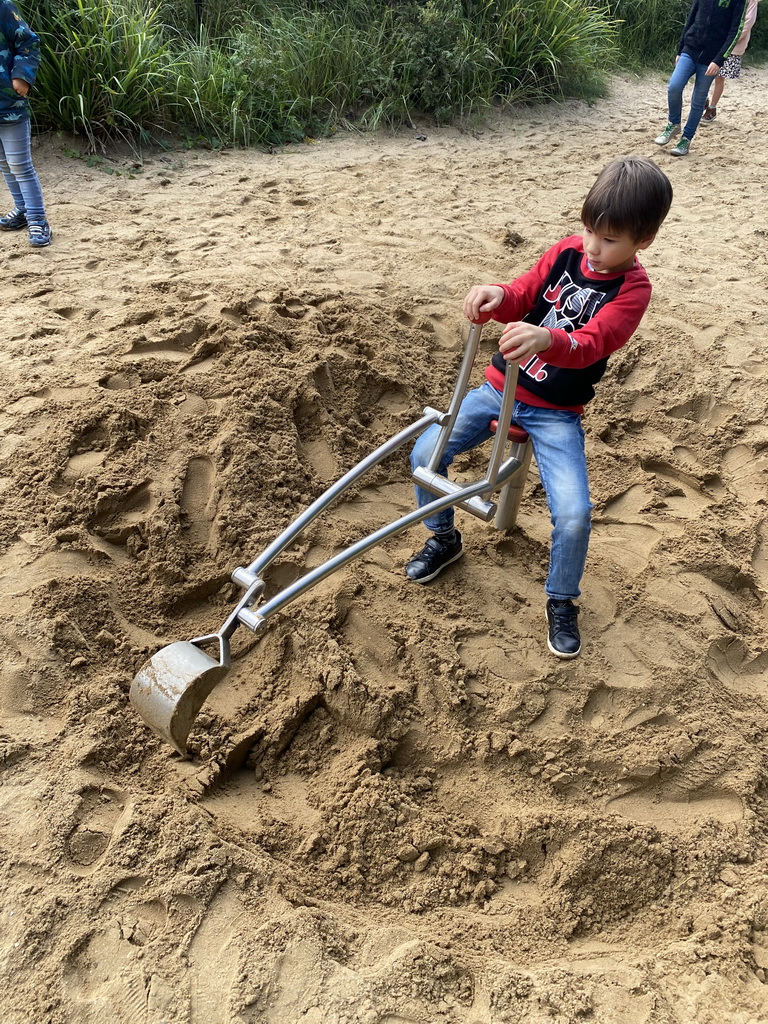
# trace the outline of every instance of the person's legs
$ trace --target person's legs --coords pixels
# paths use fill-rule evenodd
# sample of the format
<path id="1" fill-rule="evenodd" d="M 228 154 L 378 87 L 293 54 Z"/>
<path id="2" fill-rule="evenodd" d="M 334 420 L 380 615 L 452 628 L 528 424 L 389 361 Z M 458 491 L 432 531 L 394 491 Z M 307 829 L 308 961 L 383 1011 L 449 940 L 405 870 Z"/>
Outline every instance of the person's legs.
<path id="1" fill-rule="evenodd" d="M 568 601 L 578 598 L 589 544 L 592 504 L 590 499 L 583 430 L 580 415 L 560 410 L 543 409 L 516 402 L 513 419 L 529 433 L 540 478 L 545 492 L 553 526 L 548 577 L 545 586 L 547 596 L 556 601 Z"/>
<path id="2" fill-rule="evenodd" d="M 514 418 L 530 435 L 540 478 L 544 487 L 553 525 L 549 571 L 545 587 L 548 649 L 558 658 L 569 659 L 577 657 L 582 649 L 578 623 L 579 610 L 572 601 L 580 595 L 580 583 L 586 559 L 591 528 L 591 511 L 583 432 L 579 415 L 559 410 L 540 409 L 516 402 Z"/>
<path id="3" fill-rule="evenodd" d="M 467 393 L 463 400 L 447 446 L 437 470 L 441 475 L 446 476 L 448 467 L 458 453 L 472 449 L 490 437 L 489 421 L 499 416 L 502 395 L 487 382 L 482 386 Z M 433 532 L 422 549 L 411 558 L 405 567 L 406 575 L 412 580 L 423 584 L 432 580 L 447 566 L 463 555 L 462 536 L 454 527 L 454 508 L 450 507 L 424 520 L 425 525 Z M 429 466 L 440 428 L 434 424 L 417 440 L 411 455 L 412 469 Z M 418 505 L 421 509 L 436 497 L 422 488 L 416 487 Z"/>
<path id="4" fill-rule="evenodd" d="M 448 468 L 458 454 L 473 449 L 491 436 L 489 425 L 491 420 L 499 416 L 502 394 L 487 382 L 480 387 L 469 391 L 463 400 L 447 446 L 436 472 L 446 477 Z M 411 453 L 412 470 L 429 464 L 440 429 L 437 425 L 433 425 L 418 438 Z M 434 533 L 444 533 L 453 529 L 454 509 L 450 507 L 424 520 L 424 525 Z M 423 507 L 435 499 L 435 495 L 417 486 L 416 491 L 418 507 Z"/>
<path id="5" fill-rule="evenodd" d="M 46 218 L 41 187 L 32 162 L 30 139 L 30 123 L 28 119 L 0 125 L 0 169 L 11 193 L 16 209 L 25 212 L 28 224 L 46 224 Z"/>
<path id="6" fill-rule="evenodd" d="M 689 80 L 695 74 L 696 64 L 688 54 L 681 54 L 669 79 L 667 92 L 668 104 L 668 119 L 670 124 L 680 125 L 682 118 L 682 103 L 683 91 Z"/>
<path id="7" fill-rule="evenodd" d="M 683 130 L 683 138 L 690 140 L 694 137 L 706 105 L 708 92 L 713 79 L 705 74 L 708 65 L 696 63 L 694 67 L 695 71 L 695 80 L 691 100 L 689 115 Z"/>
<path id="8" fill-rule="evenodd" d="M 11 172 L 8 160 L 6 156 L 6 139 L 11 146 L 11 138 L 15 134 L 14 125 L 5 125 L 0 122 L 0 170 L 11 194 L 15 210 L 24 213 L 25 209 L 24 197 L 15 177 Z"/>

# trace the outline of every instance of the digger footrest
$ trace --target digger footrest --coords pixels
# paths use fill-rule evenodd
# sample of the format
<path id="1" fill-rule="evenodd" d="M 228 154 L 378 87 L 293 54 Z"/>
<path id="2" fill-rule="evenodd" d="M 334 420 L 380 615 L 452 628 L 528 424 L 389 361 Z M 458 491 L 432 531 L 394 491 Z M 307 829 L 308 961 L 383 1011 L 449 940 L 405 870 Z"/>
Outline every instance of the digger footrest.
<path id="1" fill-rule="evenodd" d="M 522 444 L 526 443 L 529 439 L 528 433 L 522 428 L 512 423 L 507 430 L 507 436 L 510 441 Z M 494 419 L 490 421 L 489 428 L 494 435 L 498 428 L 498 420 Z"/>

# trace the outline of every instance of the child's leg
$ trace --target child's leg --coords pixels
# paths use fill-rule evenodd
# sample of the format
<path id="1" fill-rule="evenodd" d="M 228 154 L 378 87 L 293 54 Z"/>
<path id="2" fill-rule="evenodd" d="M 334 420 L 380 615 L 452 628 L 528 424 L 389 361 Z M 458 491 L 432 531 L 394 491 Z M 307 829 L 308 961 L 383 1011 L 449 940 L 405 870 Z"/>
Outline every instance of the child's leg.
<path id="1" fill-rule="evenodd" d="M 726 78 L 718 74 L 715 78 L 714 88 L 713 89 L 712 100 L 709 107 L 717 107 L 719 101 L 723 93 Z"/>
<path id="2" fill-rule="evenodd" d="M 28 118 L 14 123 L 0 124 L 0 167 L 17 209 L 25 211 L 28 223 L 43 223 L 46 219 L 41 187 L 32 162 L 30 140 L 30 123 Z"/>
<path id="3" fill-rule="evenodd" d="M 682 118 L 682 103 L 683 91 L 688 82 L 695 72 L 696 66 L 693 60 L 686 54 L 681 54 L 668 83 L 668 119 L 671 124 L 680 125 Z"/>
<path id="4" fill-rule="evenodd" d="M 701 64 L 695 64 L 695 80 L 691 100 L 689 115 L 683 130 L 683 138 L 693 139 L 706 106 L 708 92 L 713 80 L 705 74 L 707 65 Z"/>
<path id="5" fill-rule="evenodd" d="M 559 410 L 542 409 L 515 402 L 514 420 L 529 432 L 540 478 L 544 488 L 553 526 L 549 572 L 545 587 L 546 596 L 557 601 L 578 599 L 589 544 L 592 504 L 590 500 L 583 431 L 579 414 Z"/>
<path id="6" fill-rule="evenodd" d="M 15 126 L 0 124 L 0 169 L 11 194 L 14 206 L 17 210 L 24 211 L 25 207 L 24 197 L 14 175 L 11 172 L 8 161 L 6 157 L 5 147 L 6 137 L 11 135 L 9 129 Z"/>
<path id="7" fill-rule="evenodd" d="M 469 391 L 463 400 L 442 460 L 436 471 L 447 477 L 447 470 L 457 454 L 473 449 L 491 436 L 489 425 L 491 420 L 499 416 L 502 394 L 487 382 L 480 387 Z M 429 464 L 440 428 L 434 424 L 417 439 L 411 454 L 411 468 L 425 467 Z M 423 520 L 426 527 L 434 533 L 445 533 L 453 529 L 454 511 L 451 507 Z M 420 508 L 434 500 L 436 496 L 416 486 L 417 503 Z"/>

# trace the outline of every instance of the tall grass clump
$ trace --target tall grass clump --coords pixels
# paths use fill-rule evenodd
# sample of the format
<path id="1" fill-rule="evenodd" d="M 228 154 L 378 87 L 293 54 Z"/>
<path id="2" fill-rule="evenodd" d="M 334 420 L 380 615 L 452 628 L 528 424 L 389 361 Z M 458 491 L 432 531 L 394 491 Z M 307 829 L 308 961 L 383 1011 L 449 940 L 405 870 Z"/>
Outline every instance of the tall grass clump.
<path id="1" fill-rule="evenodd" d="M 606 73 L 618 66 L 618 52 L 615 26 L 600 6 L 586 0 L 529 0 L 525 2 L 503 1 L 486 5 L 486 12 L 495 16 L 495 30 L 491 45 L 503 69 L 501 76 L 509 100 L 551 100 L 573 95 L 588 98 L 606 93 Z"/>
<path id="2" fill-rule="evenodd" d="M 34 106 L 36 119 L 46 125 L 86 135 L 93 144 L 98 138 L 127 137 L 158 128 L 166 119 L 165 100 L 175 61 L 156 8 L 144 0 L 122 0 L 118 3 L 95 0 L 39 0 L 35 27 L 41 37 L 44 55 L 37 77 Z"/>
<path id="3" fill-rule="evenodd" d="M 607 13 L 618 25 L 618 42 L 624 66 L 637 69 L 645 66 L 653 68 L 668 67 L 677 52 L 677 46 L 690 6 L 690 0 L 603 0 Z"/>
<path id="4" fill-rule="evenodd" d="M 371 86 L 388 60 L 387 39 L 380 22 L 362 29 L 329 13 L 302 11 L 289 18 L 278 12 L 227 37 L 212 40 L 202 28 L 195 39 L 182 44 L 177 53 L 183 67 L 176 79 L 174 101 L 180 124 L 197 135 L 223 144 L 292 141 L 333 129 L 341 121 L 367 107 Z"/>

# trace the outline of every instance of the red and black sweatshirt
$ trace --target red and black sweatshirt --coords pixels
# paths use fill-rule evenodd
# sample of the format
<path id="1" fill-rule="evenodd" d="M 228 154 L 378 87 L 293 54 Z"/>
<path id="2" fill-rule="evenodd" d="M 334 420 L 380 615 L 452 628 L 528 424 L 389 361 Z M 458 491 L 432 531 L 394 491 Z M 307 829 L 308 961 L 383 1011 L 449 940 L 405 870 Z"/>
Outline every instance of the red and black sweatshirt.
<path id="1" fill-rule="evenodd" d="M 506 296 L 492 314 L 493 319 L 504 324 L 521 321 L 548 328 L 552 338 L 551 347 L 520 365 L 516 398 L 531 405 L 580 411 L 594 395 L 594 386 L 604 374 L 609 356 L 627 342 L 638 326 L 650 300 L 651 286 L 647 274 L 635 258 L 632 269 L 610 274 L 599 273 L 589 269 L 581 235 L 573 235 L 556 244 L 541 257 L 534 267 L 510 284 L 501 284 Z M 507 362 L 498 351 L 485 371 L 486 379 L 499 390 L 503 390 Z"/>

